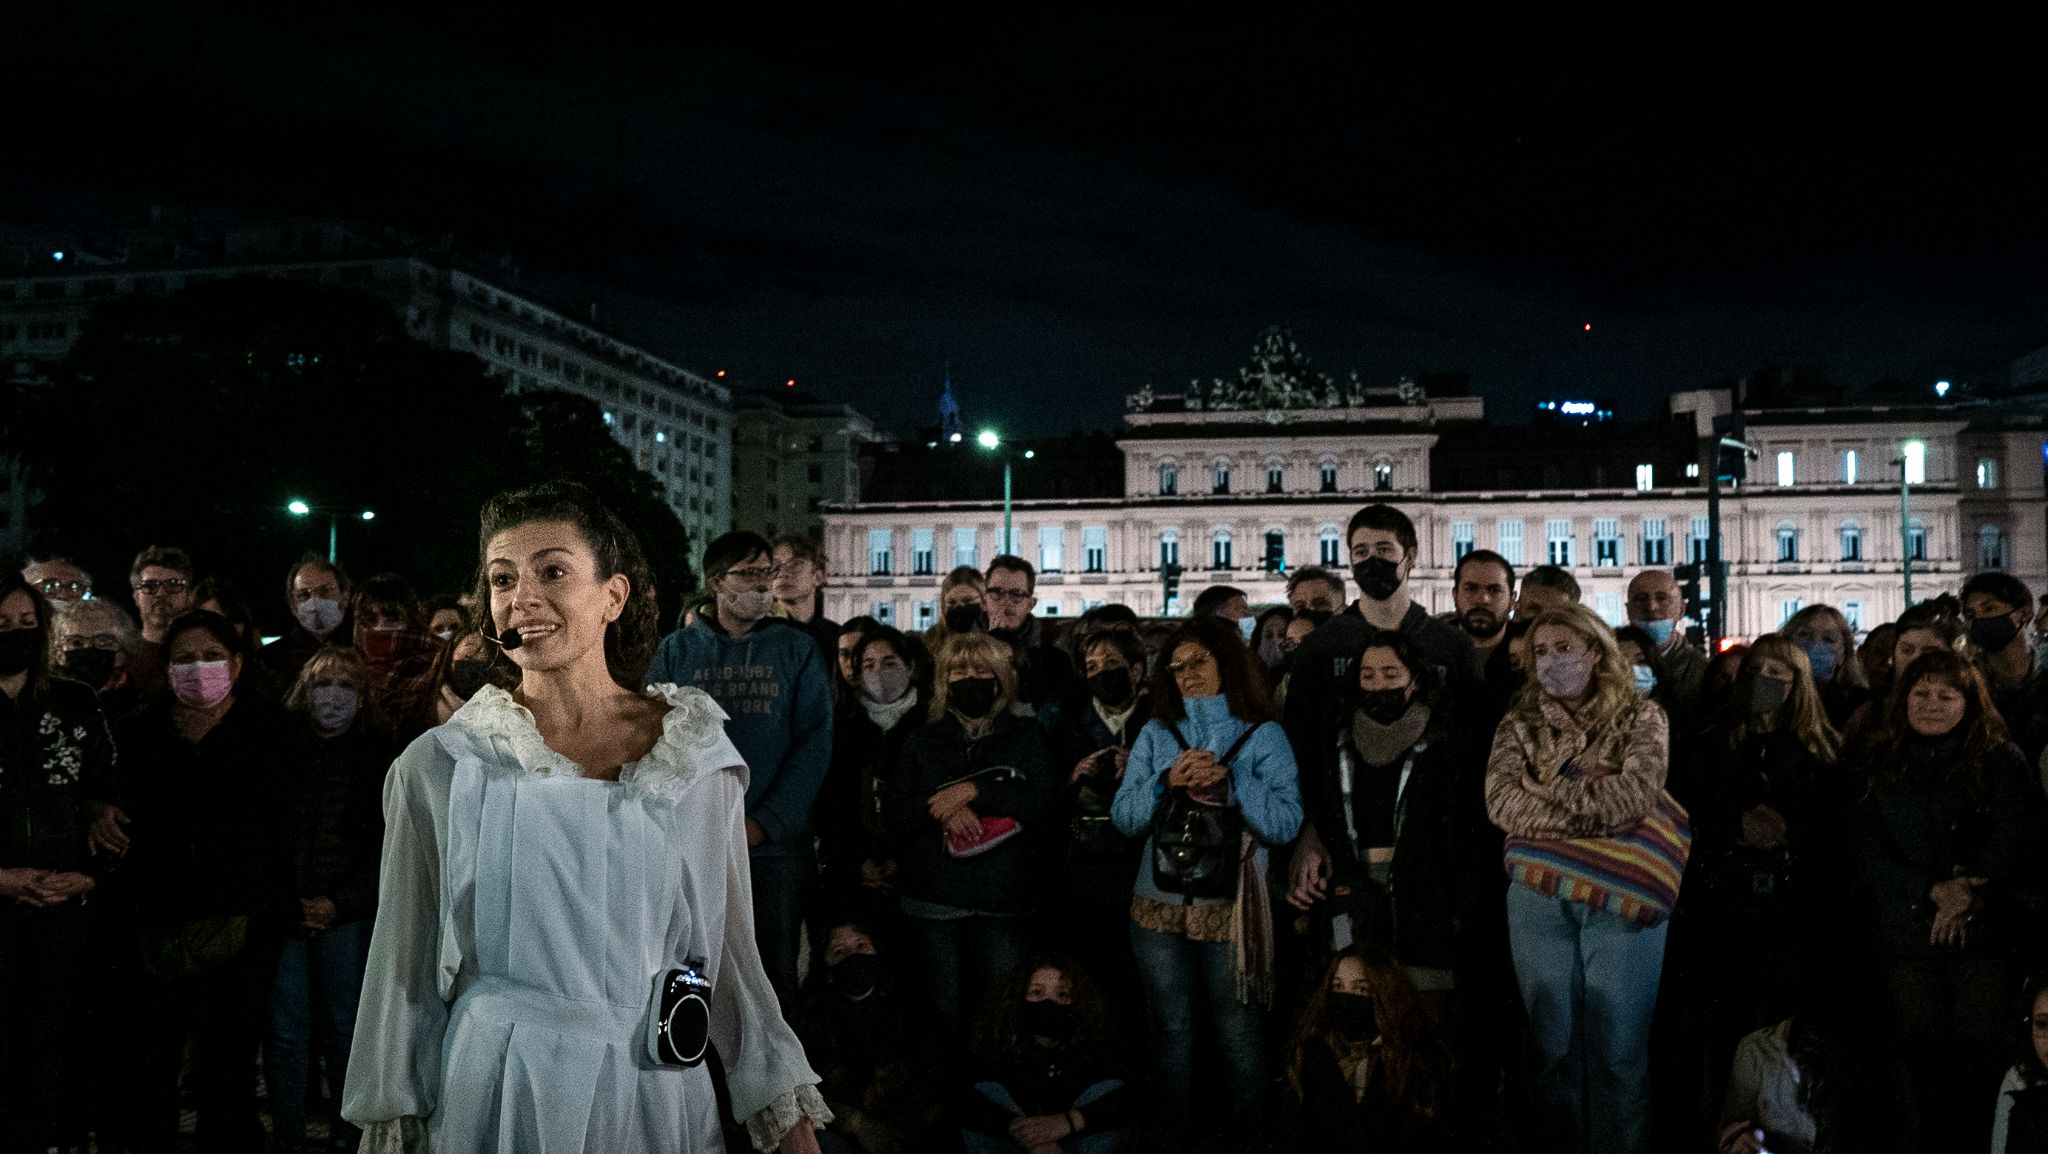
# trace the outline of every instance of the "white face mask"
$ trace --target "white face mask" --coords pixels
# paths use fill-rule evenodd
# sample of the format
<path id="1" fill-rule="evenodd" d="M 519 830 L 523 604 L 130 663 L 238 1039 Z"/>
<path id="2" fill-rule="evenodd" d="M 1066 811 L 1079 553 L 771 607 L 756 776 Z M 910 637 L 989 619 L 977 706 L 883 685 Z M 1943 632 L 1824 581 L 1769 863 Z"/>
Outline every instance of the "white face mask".
<path id="1" fill-rule="evenodd" d="M 755 589 L 754 588 L 719 594 L 719 603 L 734 620 L 748 622 L 759 621 L 769 616 L 775 602 L 772 590 Z"/>
<path id="2" fill-rule="evenodd" d="M 325 638 L 339 627 L 343 613 L 339 601 L 320 598 L 311 598 L 295 606 L 295 616 L 303 628 L 318 637 Z"/>
<path id="3" fill-rule="evenodd" d="M 359 700 L 356 690 L 347 686 L 324 685 L 312 687 L 309 697 L 312 716 L 318 728 L 324 732 L 333 733 L 342 731 L 351 724 L 359 709 Z"/>
<path id="4" fill-rule="evenodd" d="M 1590 679 L 1593 663 L 1590 654 L 1560 653 L 1538 657 L 1535 662 L 1536 678 L 1546 693 L 1555 698 L 1564 699 L 1575 698 L 1584 691 Z"/>
<path id="5" fill-rule="evenodd" d="M 909 686 L 911 672 L 903 666 L 892 666 L 861 673 L 862 689 L 870 699 L 881 704 L 891 704 L 900 699 Z"/>

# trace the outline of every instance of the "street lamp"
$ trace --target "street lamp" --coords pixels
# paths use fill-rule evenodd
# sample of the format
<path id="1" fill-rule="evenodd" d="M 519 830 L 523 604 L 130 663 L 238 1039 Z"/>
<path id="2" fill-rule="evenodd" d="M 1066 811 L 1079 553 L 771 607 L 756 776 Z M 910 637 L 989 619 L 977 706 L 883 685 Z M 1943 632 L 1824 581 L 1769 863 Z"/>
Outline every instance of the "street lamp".
<path id="1" fill-rule="evenodd" d="M 286 511 L 296 517 L 306 517 L 318 512 L 326 512 L 329 516 L 329 538 L 327 559 L 330 565 L 337 563 L 338 547 L 338 521 L 341 508 L 313 505 L 301 498 L 292 498 L 285 506 Z M 377 515 L 372 509 L 361 509 L 353 514 L 363 522 L 373 521 Z"/>
<path id="2" fill-rule="evenodd" d="M 1013 552 L 1012 519 L 1012 470 L 1013 454 L 1006 452 L 1002 454 L 1004 468 L 1003 503 L 1003 535 L 1001 548 L 1003 552 Z M 983 430 L 976 436 L 976 441 L 982 448 L 994 451 L 1000 450 L 1002 443 L 998 434 L 993 430 Z M 1025 460 L 1035 459 L 1035 450 L 1026 449 L 1021 453 Z"/>
<path id="3" fill-rule="evenodd" d="M 1902 566 L 1904 606 L 1909 609 L 1913 604 L 1912 589 L 1912 571 L 1913 555 L 1909 500 L 1910 486 L 1917 471 L 1924 484 L 1924 443 L 1916 440 L 1902 444 L 1902 455 L 1889 462 L 1899 468 L 1900 488 Z"/>

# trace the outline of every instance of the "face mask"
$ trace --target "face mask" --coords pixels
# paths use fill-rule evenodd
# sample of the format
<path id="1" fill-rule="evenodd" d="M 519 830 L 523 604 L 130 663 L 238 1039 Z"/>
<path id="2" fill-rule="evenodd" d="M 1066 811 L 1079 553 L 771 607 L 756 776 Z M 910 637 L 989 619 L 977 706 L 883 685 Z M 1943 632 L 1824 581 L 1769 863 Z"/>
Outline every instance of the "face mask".
<path id="1" fill-rule="evenodd" d="M 1968 631 L 1970 645 L 1988 654 L 2002 652 L 2019 633 L 2019 627 L 2009 614 L 1993 617 L 1974 618 L 1970 621 Z"/>
<path id="2" fill-rule="evenodd" d="M 11 676 L 23 673 L 33 664 L 36 654 L 42 647 L 42 631 L 31 628 L 0 632 L 0 676 Z"/>
<path id="3" fill-rule="evenodd" d="M 1406 713 L 1409 703 L 1407 691 L 1403 689 L 1362 690 L 1359 697 L 1359 709 L 1368 718 L 1383 725 L 1391 725 Z"/>
<path id="4" fill-rule="evenodd" d="M 1645 697 L 1649 696 L 1654 690 L 1657 684 L 1656 674 L 1647 664 L 1632 664 L 1632 671 L 1635 687 L 1639 694 Z"/>
<path id="5" fill-rule="evenodd" d="M 1389 598 L 1399 589 L 1401 583 L 1398 562 L 1375 556 L 1353 566 L 1352 572 L 1354 580 L 1367 598 L 1377 601 L 1383 601 Z"/>
<path id="6" fill-rule="evenodd" d="M 448 681 L 450 689 L 461 699 L 467 701 L 489 682 L 490 663 L 486 660 L 473 658 L 453 661 L 449 669 Z"/>
<path id="7" fill-rule="evenodd" d="M 233 676 L 228 661 L 173 663 L 168 670 L 168 679 L 173 693 L 179 701 L 194 708 L 209 709 L 219 705 L 232 690 Z"/>
<path id="8" fill-rule="evenodd" d="M 1660 649 L 1668 644 L 1673 634 L 1676 623 L 1674 619 L 1660 619 L 1635 623 L 1647 633 L 1654 644 Z"/>
<path id="9" fill-rule="evenodd" d="M 909 686 L 910 670 L 902 665 L 863 672 L 861 678 L 863 692 L 872 700 L 884 704 L 892 703 L 900 699 Z"/>
<path id="10" fill-rule="evenodd" d="M 1238 620 L 1237 624 L 1240 630 L 1242 638 L 1247 644 L 1251 643 L 1257 624 L 1256 618 L 1248 616 Z"/>
<path id="11" fill-rule="evenodd" d="M 317 726 L 322 732 L 337 733 L 346 729 L 354 719 L 359 707 L 357 692 L 349 686 L 313 686 L 310 695 L 311 712 Z"/>
<path id="12" fill-rule="evenodd" d="M 1311 610 L 1300 610 L 1295 613 L 1298 618 L 1307 618 L 1315 627 L 1319 627 L 1334 616 L 1333 612 L 1325 610 Z"/>
<path id="13" fill-rule="evenodd" d="M 1077 1011 L 1073 1005 L 1046 1000 L 1025 1002 L 1023 1008 L 1023 1031 L 1034 1037 L 1062 1040 L 1072 1037 L 1077 1023 Z"/>
<path id="14" fill-rule="evenodd" d="M 1328 1018 L 1332 1030 L 1341 1037 L 1352 1040 L 1368 1041 L 1379 1036 L 1375 999 L 1368 995 L 1332 992 L 1328 996 Z"/>
<path id="15" fill-rule="evenodd" d="M 718 594 L 718 605 L 733 621 L 746 622 L 760 621 L 768 616 L 775 603 L 772 590 L 745 589 Z"/>
<path id="16" fill-rule="evenodd" d="M 456 631 L 452 628 L 444 628 L 439 630 L 434 631 L 434 635 L 445 642 L 453 639 Z"/>
<path id="17" fill-rule="evenodd" d="M 1264 666 L 1269 669 L 1274 669 L 1283 664 L 1286 658 L 1286 652 L 1278 638 L 1270 636 L 1260 641 L 1257 650 L 1259 658 Z"/>
<path id="18" fill-rule="evenodd" d="M 1831 681 L 1839 665 L 1839 654 L 1833 646 L 1823 642 L 1813 641 L 1799 642 L 1800 648 L 1808 658 L 1812 674 L 1816 682 L 1823 683 Z"/>
<path id="19" fill-rule="evenodd" d="M 1747 707 L 1752 716 L 1761 717 L 1773 715 L 1785 704 L 1789 697 L 1791 682 L 1784 678 L 1757 676 L 1752 679 L 1748 689 Z"/>
<path id="20" fill-rule="evenodd" d="M 1130 669 L 1126 667 L 1116 667 L 1103 670 L 1087 678 L 1087 688 L 1094 699 L 1108 706 L 1120 706 L 1130 699 L 1133 686 Z"/>
<path id="21" fill-rule="evenodd" d="M 850 999 L 861 999 L 874 992 L 878 984 L 880 972 L 880 959 L 875 954 L 848 954 L 838 962 L 826 968 L 827 983 L 837 992 Z"/>
<path id="22" fill-rule="evenodd" d="M 117 654 L 113 651 L 97 649 L 70 650 L 64 655 L 60 668 L 64 675 L 98 690 L 111 679 L 117 664 Z"/>
<path id="23" fill-rule="evenodd" d="M 992 677 L 978 677 L 951 681 L 949 688 L 949 708 L 970 719 L 986 718 L 994 709 L 998 694 L 998 681 Z"/>
<path id="24" fill-rule="evenodd" d="M 359 628 L 356 632 L 356 649 L 362 661 L 369 666 L 387 666 L 396 662 L 400 656 L 407 633 L 402 627 L 371 629 Z"/>
<path id="25" fill-rule="evenodd" d="M 969 604 L 951 607 L 945 611 L 944 620 L 948 631 L 954 633 L 966 633 L 978 630 L 982 623 L 982 610 L 976 605 Z"/>
<path id="26" fill-rule="evenodd" d="M 1575 698 L 1585 690 L 1590 679 L 1592 664 L 1590 656 L 1581 654 L 1552 654 L 1537 658 L 1535 662 L 1535 675 L 1543 690 L 1552 697 L 1563 699 Z"/>
<path id="27" fill-rule="evenodd" d="M 295 616 L 302 627 L 317 637 L 324 638 L 331 634 L 340 624 L 343 612 L 339 601 L 320 598 L 312 598 L 298 604 L 295 608 Z"/>

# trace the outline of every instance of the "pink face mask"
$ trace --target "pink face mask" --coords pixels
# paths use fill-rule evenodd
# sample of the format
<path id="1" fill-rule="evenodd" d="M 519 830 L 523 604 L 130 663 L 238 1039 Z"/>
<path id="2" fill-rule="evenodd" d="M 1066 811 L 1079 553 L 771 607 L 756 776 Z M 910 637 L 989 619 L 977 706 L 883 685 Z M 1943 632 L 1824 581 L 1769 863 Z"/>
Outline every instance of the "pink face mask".
<path id="1" fill-rule="evenodd" d="M 189 706 L 204 709 L 215 707 L 229 695 L 233 685 L 233 675 L 228 661 L 204 661 L 169 665 L 168 678 L 171 689 L 178 700 Z"/>

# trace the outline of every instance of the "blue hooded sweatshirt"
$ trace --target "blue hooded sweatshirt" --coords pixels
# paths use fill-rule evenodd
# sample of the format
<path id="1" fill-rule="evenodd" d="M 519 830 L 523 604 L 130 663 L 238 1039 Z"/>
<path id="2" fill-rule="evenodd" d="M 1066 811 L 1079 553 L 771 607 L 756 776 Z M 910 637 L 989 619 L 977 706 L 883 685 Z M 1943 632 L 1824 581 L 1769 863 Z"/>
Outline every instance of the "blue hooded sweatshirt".
<path id="1" fill-rule="evenodd" d="M 725 731 L 749 766 L 745 816 L 759 825 L 766 838 L 752 853 L 789 854 L 808 848 L 811 840 L 811 811 L 832 755 L 832 698 L 819 647 L 808 633 L 775 619 L 765 620 L 739 640 L 702 618 L 696 624 L 670 634 L 658 645 L 646 677 L 651 684 L 671 683 L 703 689 L 728 713 Z"/>

